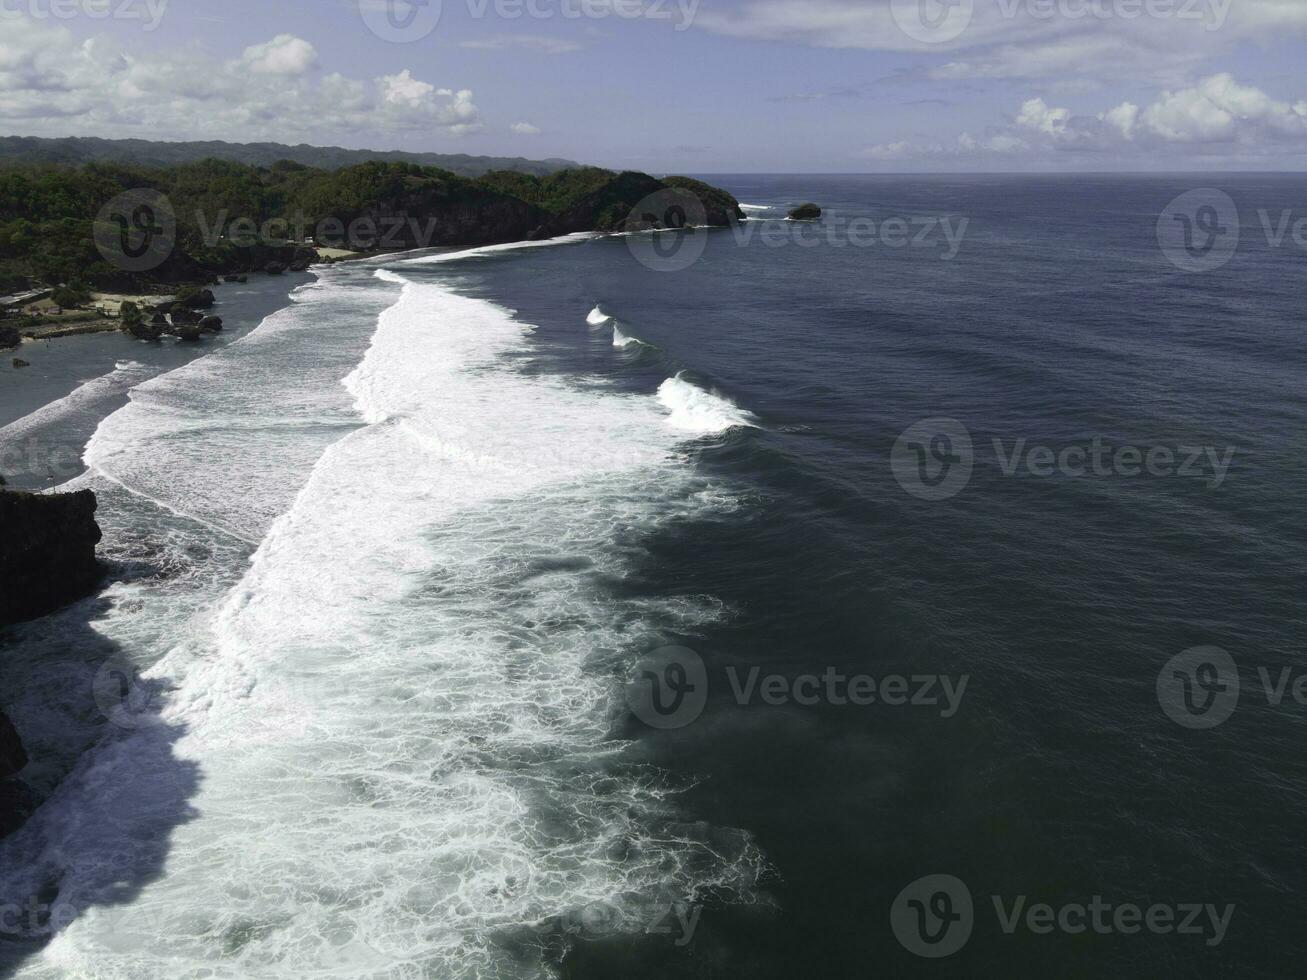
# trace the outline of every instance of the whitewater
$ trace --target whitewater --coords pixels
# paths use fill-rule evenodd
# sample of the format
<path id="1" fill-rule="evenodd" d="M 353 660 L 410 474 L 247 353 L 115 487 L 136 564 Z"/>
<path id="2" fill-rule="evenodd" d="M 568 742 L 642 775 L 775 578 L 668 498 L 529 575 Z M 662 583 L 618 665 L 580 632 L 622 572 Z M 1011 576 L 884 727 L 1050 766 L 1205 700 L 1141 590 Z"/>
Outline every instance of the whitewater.
<path id="1" fill-rule="evenodd" d="M 755 902 L 765 861 L 745 831 L 704 825 L 678 807 L 678 785 L 638 760 L 613 732 L 624 713 L 623 686 L 641 655 L 725 614 L 712 597 L 645 597 L 621 588 L 647 537 L 665 522 L 741 506 L 729 489 L 698 474 L 683 451 L 686 441 L 757 423 L 747 412 L 679 375 L 641 396 L 522 371 L 532 329 L 501 306 L 459 294 L 437 276 L 444 263 L 500 249 L 329 269 L 241 341 L 131 388 L 129 404 L 103 421 L 84 453 L 88 472 L 69 486 L 95 488 L 115 580 L 88 615 L 84 606 L 25 628 L 33 665 L 20 683 L 49 701 L 16 705 L 36 737 L 73 769 L 29 823 L 0 846 L 0 905 L 42 896 L 58 922 L 18 967 L 18 977 L 556 977 L 565 922 L 601 921 L 606 933 L 639 933 L 669 908 L 709 900 Z M 53 694 L 72 672 L 112 722 L 94 726 L 75 696 Z M 115 684 L 131 677 L 127 700 Z"/>

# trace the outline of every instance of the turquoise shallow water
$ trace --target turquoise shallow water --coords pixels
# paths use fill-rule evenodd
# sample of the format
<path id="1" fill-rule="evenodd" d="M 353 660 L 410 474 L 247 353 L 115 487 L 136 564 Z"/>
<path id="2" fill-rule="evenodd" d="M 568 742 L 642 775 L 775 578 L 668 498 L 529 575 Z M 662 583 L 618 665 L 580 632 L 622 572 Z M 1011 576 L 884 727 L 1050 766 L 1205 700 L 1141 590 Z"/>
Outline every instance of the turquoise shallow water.
<path id="1" fill-rule="evenodd" d="M 1223 177 L 1245 235 L 1228 263 L 1197 274 L 1177 268 L 1158 245 L 1157 220 L 1192 178 L 874 178 L 717 176 L 757 217 L 750 235 L 720 230 L 658 244 L 613 237 L 421 262 L 406 256 L 332 270 L 241 342 L 134 388 L 128 408 L 100 422 L 87 452 L 119 578 L 101 598 L 5 636 L 2 680 L 23 694 L 12 714 L 52 760 L 33 778 L 57 792 L 25 832 L 0 848 L 4 896 L 53 895 L 76 914 L 56 936 L 19 936 L 13 969 L 35 976 L 177 975 L 327 975 L 330 961 L 352 976 L 778 977 L 825 976 L 1282 976 L 1301 954 L 1294 897 L 1302 893 L 1303 708 L 1291 694 L 1303 666 L 1301 254 L 1261 239 L 1259 211 L 1291 209 L 1307 189 L 1298 177 Z M 967 941 L 940 960 L 914 952 L 915 898 L 928 936 L 963 908 L 956 882 L 972 897 Z M 1049 905 L 1068 926 L 1003 928 L 1017 903 Z M 134 676 L 127 711 L 94 680 L 111 660 Z M 773 219 L 807 198 L 828 207 L 824 225 L 798 227 Z M 1228 708 L 1233 683 L 1240 697 L 1219 725 L 1193 725 L 1208 697 Z M 1096 899 L 1126 916 L 1074 928 Z M 1154 908 L 1154 927 L 1131 930 L 1131 907 Z"/>

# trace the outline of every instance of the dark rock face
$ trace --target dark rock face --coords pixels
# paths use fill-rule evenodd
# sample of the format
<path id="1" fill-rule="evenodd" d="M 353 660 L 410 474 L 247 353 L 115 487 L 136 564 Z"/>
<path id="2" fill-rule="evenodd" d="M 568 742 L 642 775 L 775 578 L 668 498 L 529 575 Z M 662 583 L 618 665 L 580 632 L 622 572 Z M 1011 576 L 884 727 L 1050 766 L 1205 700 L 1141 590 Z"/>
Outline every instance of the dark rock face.
<path id="1" fill-rule="evenodd" d="M 28 764 L 28 757 L 16 730 L 6 715 L 0 710 L 0 781 L 16 775 Z"/>
<path id="2" fill-rule="evenodd" d="M 35 494 L 13 491 L 0 492 L 0 626 L 40 617 L 89 593 L 99 581 L 103 573 L 94 551 L 102 536 L 94 517 L 98 501 L 90 490 L 67 494 Z"/>
<path id="3" fill-rule="evenodd" d="M 286 265 L 280 262 L 270 262 L 265 265 L 264 270 L 268 275 L 280 275 L 285 273 L 287 269 Z"/>
<path id="4" fill-rule="evenodd" d="M 193 310 L 207 308 L 213 306 L 216 301 L 214 294 L 209 288 L 195 290 L 189 289 L 183 291 L 173 303 L 173 311 L 174 315 L 181 308 Z"/>
<path id="5" fill-rule="evenodd" d="M 6 715 L 0 710 L 0 839 L 15 831 L 27 818 L 33 808 L 34 801 L 24 785 L 14 778 L 28 763 L 28 757 L 16 730 Z"/>
<path id="6" fill-rule="evenodd" d="M 129 334 L 137 339 L 149 341 L 157 341 L 168 326 L 166 320 L 159 322 L 163 318 L 157 317 L 149 323 L 141 321 L 124 322 L 122 329 Z"/>
<path id="7" fill-rule="evenodd" d="M 805 203 L 794 209 L 789 212 L 789 218 L 793 220 L 816 220 L 820 218 L 823 212 L 819 206 L 813 203 Z"/>
<path id="8" fill-rule="evenodd" d="M 643 214 L 649 207 L 639 207 L 649 199 L 654 199 L 654 207 L 662 205 L 667 185 L 646 174 L 630 171 L 619 174 L 563 212 L 549 223 L 551 234 L 558 235 L 587 231 L 624 231 L 657 226 L 662 216 Z"/>
<path id="9" fill-rule="evenodd" d="M 18 329 L 11 327 L 0 327 L 0 349 L 14 348 L 20 345 L 22 339 Z"/>
<path id="10" fill-rule="evenodd" d="M 662 182 L 670 187 L 690 192 L 700 201 L 706 214 L 706 223 L 711 226 L 723 226 L 747 219 L 736 198 L 724 190 L 691 178 L 674 176 L 665 178 Z"/>
<path id="11" fill-rule="evenodd" d="M 202 315 L 192 310 L 174 307 L 171 317 L 173 327 L 180 325 L 197 325 L 201 323 L 203 319 Z"/>
<path id="12" fill-rule="evenodd" d="M 206 316 L 200 322 L 199 326 L 202 331 L 220 332 L 223 328 L 223 322 L 221 318 L 216 316 Z"/>
<path id="13" fill-rule="evenodd" d="M 182 342 L 197 342 L 201 339 L 203 331 L 202 327 L 197 323 L 186 323 L 182 324 L 174 324 L 172 331 Z"/>
<path id="14" fill-rule="evenodd" d="M 15 369 L 29 367 L 31 363 L 19 358 L 12 358 L 12 365 Z"/>

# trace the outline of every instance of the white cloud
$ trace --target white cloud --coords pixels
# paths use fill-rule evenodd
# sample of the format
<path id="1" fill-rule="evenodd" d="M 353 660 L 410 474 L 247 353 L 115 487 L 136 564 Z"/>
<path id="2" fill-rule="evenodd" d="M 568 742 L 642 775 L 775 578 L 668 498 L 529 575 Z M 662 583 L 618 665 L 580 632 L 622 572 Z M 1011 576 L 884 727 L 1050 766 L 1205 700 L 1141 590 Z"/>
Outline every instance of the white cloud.
<path id="1" fill-rule="evenodd" d="M 1040 98 L 1033 98 L 1024 103 L 1016 121 L 1018 127 L 1037 130 L 1051 136 L 1058 136 L 1065 132 L 1071 116 L 1070 110 L 1064 108 L 1052 109 Z"/>
<path id="2" fill-rule="evenodd" d="M 1160 138 L 1174 142 L 1200 142 L 1263 139 L 1296 138 L 1307 136 L 1307 115 L 1301 102 L 1295 105 L 1275 100 L 1257 88 L 1241 85 L 1228 72 L 1206 78 L 1195 87 L 1175 92 L 1167 92 L 1143 112 L 1143 125 Z"/>
<path id="3" fill-rule="evenodd" d="M 944 82 L 980 79 L 1042 80 L 1060 84 L 1107 83 L 1130 79 L 1178 85 L 1216 56 L 1249 44 L 1307 36 L 1307 4 L 1301 0 L 1005 0 L 975 0 L 973 17 L 959 36 L 935 45 L 911 38 L 895 23 L 889 0 L 748 0 L 738 6 L 700 9 L 694 24 L 711 31 L 745 39 L 804 43 L 812 46 L 917 53 L 931 59 L 917 74 Z"/>
<path id="4" fill-rule="evenodd" d="M 1127 101 L 1120 105 L 1099 115 L 1099 118 L 1119 131 L 1123 139 L 1131 140 L 1138 120 L 1139 112 L 1139 106 Z"/>
<path id="5" fill-rule="evenodd" d="M 1240 84 L 1228 72 L 1210 76 L 1187 88 L 1164 91 L 1143 108 L 1128 101 L 1093 115 L 1076 115 L 1066 108 L 1052 107 L 1041 97 L 1025 100 L 1009 125 L 992 127 L 980 140 L 965 132 L 953 143 L 914 143 L 902 140 L 875 146 L 864 154 L 874 159 L 982 158 L 993 154 L 1034 153 L 1048 160 L 1055 155 L 1115 153 L 1120 159 L 1174 159 L 1194 154 L 1245 161 L 1281 159 L 1285 154 L 1307 154 L 1307 100 L 1291 103 L 1276 99 L 1256 87 Z"/>
<path id="6" fill-rule="evenodd" d="M 541 129 L 533 124 L 526 122 L 518 122 L 511 125 L 511 128 L 513 132 L 523 135 L 536 135 L 541 133 Z"/>
<path id="7" fill-rule="evenodd" d="M 256 73 L 282 75 L 301 75 L 317 65 L 317 53 L 311 43 L 289 34 L 281 34 L 269 42 L 249 47 L 244 51 L 242 62 L 245 67 Z"/>
<path id="8" fill-rule="evenodd" d="M 380 81 L 386 102 L 418 107 L 429 98 L 436 90 L 435 86 L 412 77 L 408 68 L 396 75 L 383 77 Z"/>
<path id="9" fill-rule="evenodd" d="M 166 48 L 135 55 L 106 35 L 79 43 L 65 28 L 7 16 L 0 38 L 0 126 L 8 131 L 34 135 L 142 136 L 159 139 L 214 138 L 257 140 L 364 143 L 404 134 L 467 133 L 481 129 L 480 113 L 470 90 L 437 87 L 406 70 L 374 80 L 308 70 L 317 62 L 312 46 L 287 34 L 248 48 L 241 58 L 221 63 L 193 49 Z"/>

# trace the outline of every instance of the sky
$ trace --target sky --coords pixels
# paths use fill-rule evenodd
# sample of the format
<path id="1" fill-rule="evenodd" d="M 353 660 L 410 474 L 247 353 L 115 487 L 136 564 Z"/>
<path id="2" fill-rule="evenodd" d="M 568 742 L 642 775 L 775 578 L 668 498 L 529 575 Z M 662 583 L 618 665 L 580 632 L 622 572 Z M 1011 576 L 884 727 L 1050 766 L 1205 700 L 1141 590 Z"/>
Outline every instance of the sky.
<path id="1" fill-rule="evenodd" d="M 1307 163 L 1307 0 L 0 0 L 0 134 L 282 142 L 378 149 L 565 158 L 612 167 L 702 173 L 809 172 L 1302 170 Z"/>

